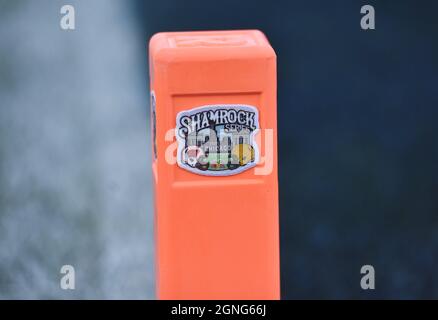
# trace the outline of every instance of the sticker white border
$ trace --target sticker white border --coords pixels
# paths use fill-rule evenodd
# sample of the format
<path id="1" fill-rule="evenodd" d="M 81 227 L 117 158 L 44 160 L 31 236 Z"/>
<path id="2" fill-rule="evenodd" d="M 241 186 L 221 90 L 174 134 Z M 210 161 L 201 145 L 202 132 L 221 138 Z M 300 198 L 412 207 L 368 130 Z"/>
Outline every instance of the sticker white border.
<path id="1" fill-rule="evenodd" d="M 175 135 L 177 139 L 178 148 L 177 149 L 177 163 L 179 167 L 194 174 L 206 176 L 230 176 L 242 173 L 254 167 L 259 163 L 260 157 L 259 148 L 256 140 L 256 136 L 260 130 L 258 109 L 255 106 L 243 104 L 214 104 L 210 105 L 204 105 L 187 110 L 182 111 L 177 114 L 176 120 Z M 254 149 L 254 161 L 233 170 L 213 171 L 202 171 L 198 169 L 190 167 L 189 165 L 184 164 L 181 158 L 185 143 L 185 139 L 179 136 L 179 125 L 180 121 L 183 116 L 189 116 L 194 113 L 211 110 L 215 108 L 230 109 L 238 109 L 253 112 L 255 113 L 255 123 L 256 129 L 249 135 L 252 142 L 252 146 Z"/>

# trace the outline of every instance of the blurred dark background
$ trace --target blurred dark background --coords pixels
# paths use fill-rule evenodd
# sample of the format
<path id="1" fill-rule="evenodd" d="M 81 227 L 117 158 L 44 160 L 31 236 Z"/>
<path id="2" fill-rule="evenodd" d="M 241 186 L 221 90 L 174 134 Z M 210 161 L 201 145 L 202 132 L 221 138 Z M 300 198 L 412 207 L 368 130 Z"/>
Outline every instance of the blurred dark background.
<path id="1" fill-rule="evenodd" d="M 258 28 L 267 35 L 278 56 L 278 116 L 281 242 L 281 280 L 282 298 L 438 298 L 438 143 L 438 24 L 436 18 L 438 3 L 434 1 L 229 1 L 139 1 L 136 8 L 146 35 L 161 31 Z M 360 267 L 366 264 L 374 265 L 376 272 L 376 291 L 362 291 L 359 285 Z M 365 4 L 373 5 L 376 11 L 376 30 L 366 32 L 360 28 L 360 7 Z"/>
<path id="2" fill-rule="evenodd" d="M 162 31 L 258 28 L 267 35 L 278 56 L 278 107 L 282 299 L 303 298 L 438 298 L 438 128 L 438 30 L 436 1 L 360 1 L 350 0 L 266 1 L 70 0 L 0 0 L 0 298 L 154 298 L 152 195 L 151 191 L 147 43 L 152 34 Z M 67 293 L 59 288 L 60 266 L 71 263 L 76 269 L 76 290 Z M 64 31 L 59 27 L 60 7 L 70 3 L 76 8 L 76 31 Z M 376 30 L 366 32 L 360 28 L 360 7 L 366 4 L 374 5 L 376 12 Z M 366 264 L 374 265 L 376 272 L 376 291 L 363 291 L 360 287 L 360 267 Z"/>

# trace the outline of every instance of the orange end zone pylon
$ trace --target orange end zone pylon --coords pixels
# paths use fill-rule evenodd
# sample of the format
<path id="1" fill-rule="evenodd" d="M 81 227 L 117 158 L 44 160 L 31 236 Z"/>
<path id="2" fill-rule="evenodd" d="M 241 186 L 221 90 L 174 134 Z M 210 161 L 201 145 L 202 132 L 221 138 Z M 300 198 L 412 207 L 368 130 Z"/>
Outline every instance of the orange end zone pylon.
<path id="1" fill-rule="evenodd" d="M 280 299 L 277 158 L 276 87 L 276 55 L 263 33 L 257 30 L 233 31 L 176 32 L 155 34 L 150 41 L 151 116 L 153 143 L 152 165 L 155 191 L 155 222 L 157 293 L 158 299 Z"/>

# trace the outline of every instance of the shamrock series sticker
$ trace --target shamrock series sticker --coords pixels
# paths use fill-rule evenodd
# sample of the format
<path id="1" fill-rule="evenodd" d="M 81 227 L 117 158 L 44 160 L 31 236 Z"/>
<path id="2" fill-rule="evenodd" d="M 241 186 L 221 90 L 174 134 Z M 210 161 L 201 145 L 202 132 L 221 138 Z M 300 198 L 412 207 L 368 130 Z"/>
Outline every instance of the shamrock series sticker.
<path id="1" fill-rule="evenodd" d="M 254 106 L 237 104 L 222 104 L 220 105 L 206 105 L 178 113 L 176 121 L 176 132 L 178 144 L 177 157 L 177 162 L 180 167 L 193 173 L 212 176 L 227 176 L 237 174 L 253 167 L 259 162 L 259 152 L 254 138 L 259 129 L 258 111 Z"/>

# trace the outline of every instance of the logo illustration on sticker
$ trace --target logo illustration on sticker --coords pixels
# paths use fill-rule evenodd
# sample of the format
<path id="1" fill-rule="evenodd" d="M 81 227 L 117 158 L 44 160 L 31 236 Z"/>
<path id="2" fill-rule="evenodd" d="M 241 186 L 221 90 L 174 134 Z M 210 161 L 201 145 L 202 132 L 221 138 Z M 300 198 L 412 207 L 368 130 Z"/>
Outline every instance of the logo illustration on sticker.
<path id="1" fill-rule="evenodd" d="M 176 121 L 176 134 L 178 143 L 177 162 L 180 167 L 193 173 L 212 176 L 227 176 L 237 174 L 253 167 L 259 162 L 259 151 L 254 139 L 259 129 L 258 111 L 254 106 L 237 104 L 222 104 L 220 105 L 207 105 L 178 113 Z"/>

